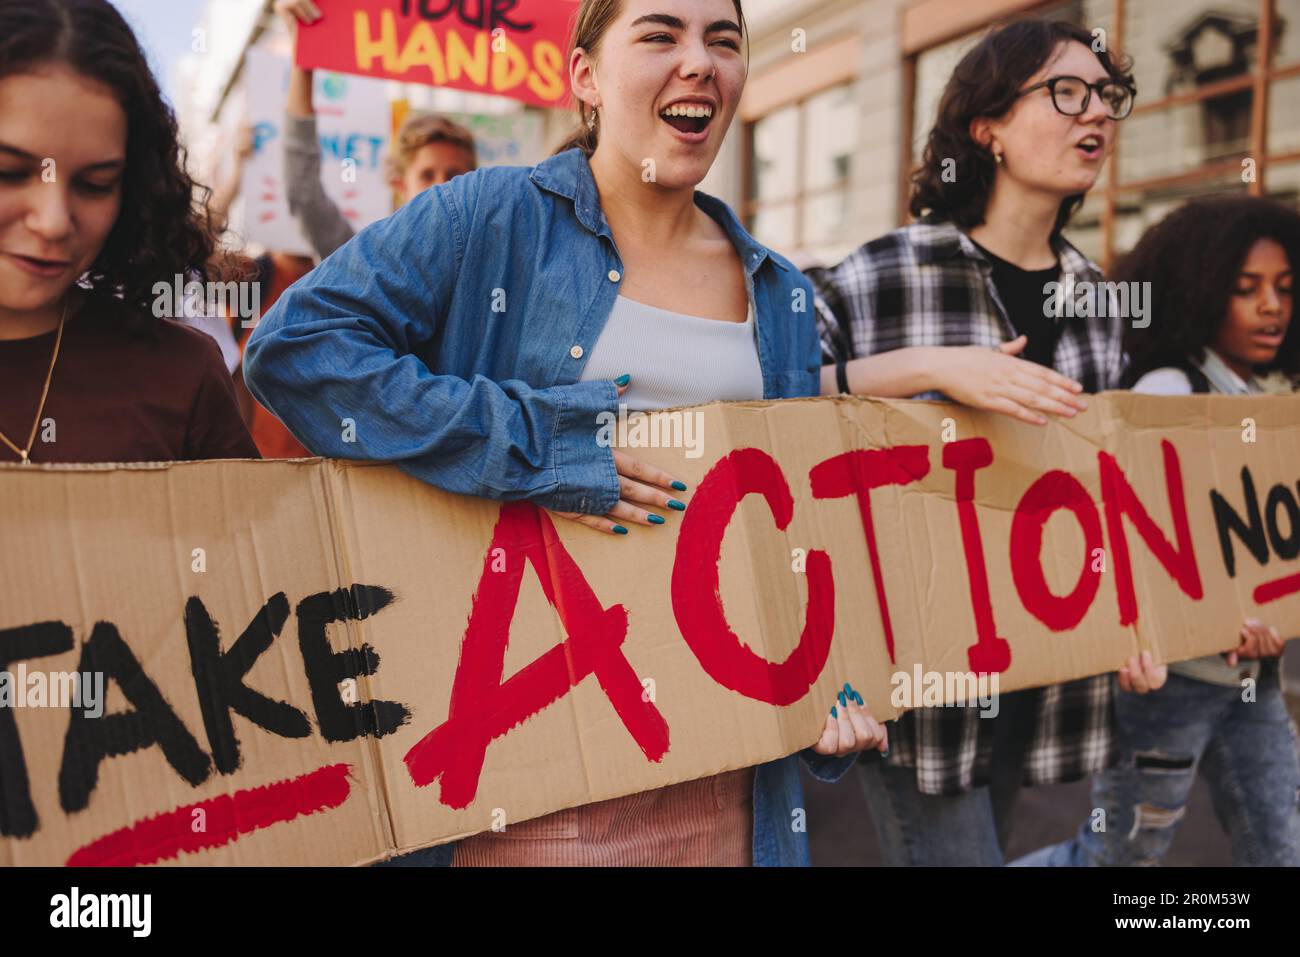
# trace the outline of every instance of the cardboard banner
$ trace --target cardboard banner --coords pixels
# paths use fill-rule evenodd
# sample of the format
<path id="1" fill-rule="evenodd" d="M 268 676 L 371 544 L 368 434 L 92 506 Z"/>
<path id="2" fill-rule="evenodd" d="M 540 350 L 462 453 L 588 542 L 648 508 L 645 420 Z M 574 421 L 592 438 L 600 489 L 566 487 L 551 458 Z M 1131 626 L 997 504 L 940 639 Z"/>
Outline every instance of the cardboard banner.
<path id="1" fill-rule="evenodd" d="M 356 232 L 393 212 L 385 165 L 389 149 L 390 108 L 384 83 L 335 73 L 318 73 L 313 77 L 318 136 L 321 150 L 321 176 L 324 189 Z M 248 117 L 254 132 L 254 152 L 244 167 L 242 192 L 246 206 L 246 238 L 271 250 L 300 255 L 315 254 L 289 210 L 284 179 L 283 144 L 284 109 L 292 61 L 255 47 L 247 53 Z"/>
<path id="2" fill-rule="evenodd" d="M 574 0 L 334 0 L 318 23 L 299 26 L 296 61 L 307 69 L 324 69 L 505 96 L 539 107 L 564 107 L 568 97 L 567 56 L 571 30 L 579 4 Z"/>
<path id="3" fill-rule="evenodd" d="M 1113 671 L 1142 648 L 1166 662 L 1228 649 L 1247 615 L 1300 634 L 1300 402 L 1287 398 L 1157 398 L 1117 393 L 1099 397 L 1075 420 L 1038 428 L 940 403 L 825 399 L 719 404 L 597 424 L 614 443 L 688 482 L 688 508 L 661 526 L 608 537 L 525 504 L 446 495 L 389 466 L 328 460 L 0 468 L 0 703 L 0 862 L 7 864 L 338 864 L 366 862 L 563 809 L 780 758 L 815 742 L 838 689 L 848 680 L 880 718 L 895 716 L 900 676 L 996 674 L 1004 691 Z"/>

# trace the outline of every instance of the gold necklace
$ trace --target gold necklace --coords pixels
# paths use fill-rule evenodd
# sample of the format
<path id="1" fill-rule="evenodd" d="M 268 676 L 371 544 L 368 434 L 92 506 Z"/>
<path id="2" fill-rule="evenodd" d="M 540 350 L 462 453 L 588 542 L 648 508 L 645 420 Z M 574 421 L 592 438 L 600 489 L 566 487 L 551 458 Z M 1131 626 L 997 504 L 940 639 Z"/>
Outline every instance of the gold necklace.
<path id="1" fill-rule="evenodd" d="M 0 440 L 19 456 L 21 464 L 25 466 L 30 464 L 29 453 L 34 444 L 37 431 L 46 402 L 53 372 L 56 364 L 60 349 L 69 301 L 70 297 L 66 297 L 59 322 L 58 331 L 50 365 L 45 381 L 39 406 L 29 436 L 26 447 L 21 449 L 0 430 Z"/>

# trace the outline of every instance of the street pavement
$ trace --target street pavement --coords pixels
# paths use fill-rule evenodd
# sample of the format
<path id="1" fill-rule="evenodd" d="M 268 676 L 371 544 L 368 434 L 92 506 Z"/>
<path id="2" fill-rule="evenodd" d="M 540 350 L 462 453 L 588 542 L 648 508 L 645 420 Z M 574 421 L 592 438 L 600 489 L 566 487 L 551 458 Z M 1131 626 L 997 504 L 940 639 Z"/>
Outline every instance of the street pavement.
<path id="1" fill-rule="evenodd" d="M 884 864 L 862 790 L 860 771 L 856 768 L 836 785 L 823 784 L 803 773 L 812 861 L 814 866 L 879 866 Z M 1006 856 L 1009 861 L 1040 847 L 1069 838 L 1092 811 L 1089 779 L 1067 784 L 1025 788 L 1021 796 Z M 1229 844 L 1213 812 L 1209 791 L 1199 774 L 1184 819 L 1179 823 L 1166 866 L 1226 866 L 1231 864 Z M 1284 673 L 1292 719 L 1300 720 L 1300 648 L 1295 648 L 1284 659 Z"/>

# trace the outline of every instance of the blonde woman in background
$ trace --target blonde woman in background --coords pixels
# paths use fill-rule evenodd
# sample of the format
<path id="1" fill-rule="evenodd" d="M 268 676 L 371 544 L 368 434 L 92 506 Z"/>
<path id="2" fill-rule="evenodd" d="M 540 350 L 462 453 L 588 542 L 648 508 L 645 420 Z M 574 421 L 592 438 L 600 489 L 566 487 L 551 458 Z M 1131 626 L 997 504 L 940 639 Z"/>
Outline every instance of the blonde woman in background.
<path id="1" fill-rule="evenodd" d="M 313 72 L 294 65 L 291 73 L 285 121 L 284 172 L 289 208 L 318 257 L 325 258 L 353 237 L 354 229 L 326 193 L 321 182 L 321 157 L 313 95 Z M 477 168 L 477 152 L 472 134 L 462 126 L 438 115 L 414 114 L 404 122 L 395 139 L 387 171 L 389 183 L 403 204 L 423 191 Z M 313 0 L 278 0 L 276 8 L 296 36 L 297 23 L 313 24 L 323 16 Z"/>

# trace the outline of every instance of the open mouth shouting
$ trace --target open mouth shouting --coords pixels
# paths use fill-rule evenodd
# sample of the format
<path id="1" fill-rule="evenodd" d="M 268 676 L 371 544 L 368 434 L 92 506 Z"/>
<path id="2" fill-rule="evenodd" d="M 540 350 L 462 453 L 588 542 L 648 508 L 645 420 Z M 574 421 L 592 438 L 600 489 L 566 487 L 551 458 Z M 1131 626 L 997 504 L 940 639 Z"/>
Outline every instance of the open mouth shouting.
<path id="1" fill-rule="evenodd" d="M 1080 140 L 1076 145 L 1076 149 L 1087 159 L 1100 159 L 1104 154 L 1105 138 L 1099 134 L 1092 134 Z"/>
<path id="2" fill-rule="evenodd" d="M 1253 337 L 1256 346 L 1262 349 L 1275 352 L 1281 347 L 1287 328 L 1281 324 L 1273 324 L 1258 329 L 1254 332 Z"/>
<path id="3" fill-rule="evenodd" d="M 659 114 L 662 121 L 672 128 L 678 139 L 688 143 L 699 143 L 706 139 L 715 114 L 714 104 L 706 100 L 679 100 L 664 108 Z"/>

